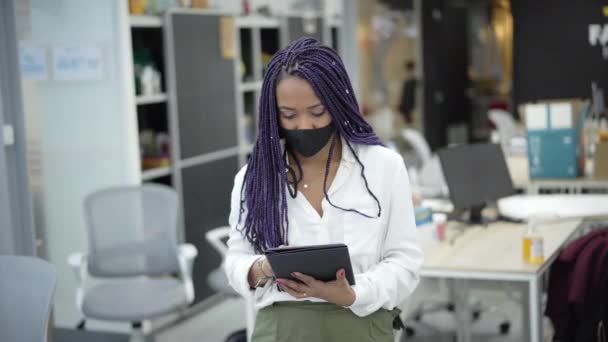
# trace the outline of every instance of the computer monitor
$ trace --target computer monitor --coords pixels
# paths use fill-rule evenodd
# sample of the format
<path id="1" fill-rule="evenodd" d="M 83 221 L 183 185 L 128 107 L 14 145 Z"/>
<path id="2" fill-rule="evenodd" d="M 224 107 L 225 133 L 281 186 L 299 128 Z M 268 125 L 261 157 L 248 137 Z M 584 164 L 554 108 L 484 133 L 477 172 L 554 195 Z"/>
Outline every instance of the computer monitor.
<path id="1" fill-rule="evenodd" d="M 513 195 L 515 191 L 507 165 L 500 144 L 480 143 L 447 148 L 439 151 L 438 154 L 454 208 L 459 211 L 470 210 L 469 223 L 486 223 L 481 213 L 486 204 L 494 202 L 503 197 Z"/>

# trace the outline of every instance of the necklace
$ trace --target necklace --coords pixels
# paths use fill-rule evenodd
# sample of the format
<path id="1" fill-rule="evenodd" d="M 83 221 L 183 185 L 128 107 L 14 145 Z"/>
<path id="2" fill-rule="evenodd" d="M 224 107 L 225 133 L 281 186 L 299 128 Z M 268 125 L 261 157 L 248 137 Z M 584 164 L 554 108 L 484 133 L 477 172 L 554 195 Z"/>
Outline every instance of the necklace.
<path id="1" fill-rule="evenodd" d="M 310 180 L 306 182 L 302 181 L 303 183 L 303 187 L 304 189 L 308 189 L 309 185 L 309 182 L 310 184 L 312 180 L 313 181 L 317 179 L 318 177 L 317 178 Z M 323 174 L 324 176 L 324 173 Z"/>
<path id="2" fill-rule="evenodd" d="M 303 179 L 301 180 L 303 188 L 306 189 L 310 188 L 309 187 L 309 182 L 310 184 L 312 180 L 313 181 L 317 179 L 319 177 L 312 179 L 305 182 Z M 286 172 L 289 173 L 289 169 L 286 169 Z M 324 171 L 323 174 L 324 176 Z"/>

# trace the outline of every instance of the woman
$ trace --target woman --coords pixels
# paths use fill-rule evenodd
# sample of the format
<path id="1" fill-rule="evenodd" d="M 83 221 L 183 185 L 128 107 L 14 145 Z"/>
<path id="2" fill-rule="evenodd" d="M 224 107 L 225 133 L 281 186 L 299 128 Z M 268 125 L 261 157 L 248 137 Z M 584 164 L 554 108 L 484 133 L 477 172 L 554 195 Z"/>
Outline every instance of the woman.
<path id="1" fill-rule="evenodd" d="M 423 257 L 415 241 L 415 221 L 407 173 L 401 157 L 383 146 L 371 127 L 360 114 L 351 84 L 341 60 L 334 51 L 311 38 L 301 38 L 277 53 L 268 64 L 261 94 L 258 136 L 249 163 L 235 177 L 230 218 L 231 230 L 225 267 L 231 286 L 241 294 L 248 295 L 252 291 L 258 312 L 253 337 L 254 342 L 283 341 L 393 341 L 392 323 L 397 313 L 396 306 L 410 295 L 418 283 L 418 271 Z M 349 286 L 344 270 L 337 270 L 336 281 L 322 282 L 303 274 L 293 273 L 301 282 L 273 278 L 272 270 L 263 253 L 266 249 L 286 245 L 314 245 L 345 242 L 349 249 L 356 285 Z"/>

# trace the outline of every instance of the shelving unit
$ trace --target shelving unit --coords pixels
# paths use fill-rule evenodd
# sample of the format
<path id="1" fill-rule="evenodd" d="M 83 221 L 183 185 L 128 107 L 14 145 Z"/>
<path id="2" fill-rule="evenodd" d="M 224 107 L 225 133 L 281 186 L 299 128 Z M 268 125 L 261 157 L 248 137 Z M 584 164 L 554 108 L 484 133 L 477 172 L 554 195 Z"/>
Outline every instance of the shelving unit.
<path id="1" fill-rule="evenodd" d="M 248 16 L 241 16 L 236 18 L 235 23 L 236 27 L 253 28 L 276 28 L 280 26 L 280 19 L 273 17 L 268 17 L 257 15 L 252 15 Z"/>
<path id="2" fill-rule="evenodd" d="M 260 91 L 262 87 L 262 81 L 253 81 L 249 82 L 241 82 L 238 86 L 238 90 L 241 92 Z"/>
<path id="3" fill-rule="evenodd" d="M 156 168 L 145 170 L 142 173 L 142 180 L 145 181 L 152 180 L 158 178 L 169 176 L 170 176 L 171 172 L 171 168 L 169 167 L 158 167 L 160 168 Z"/>
<path id="4" fill-rule="evenodd" d="M 313 15 L 308 18 L 300 14 L 292 13 L 285 17 L 284 25 L 286 42 L 284 40 L 284 45 L 300 37 L 305 36 L 316 38 L 317 40 L 326 44 L 328 43 L 326 20 L 320 13 L 311 14 Z M 314 25 L 314 30 L 308 33 L 305 29 L 304 21 L 311 20 Z"/>
<path id="5" fill-rule="evenodd" d="M 151 104 L 162 103 L 166 102 L 168 98 L 166 93 L 159 93 L 161 94 L 144 95 L 140 95 L 136 96 L 136 101 L 137 105 L 144 105 Z"/>
<path id="6" fill-rule="evenodd" d="M 239 165 L 244 165 L 247 161 L 257 134 L 259 99 L 261 92 L 266 59 L 263 54 L 270 56 L 277 52 L 281 45 L 280 39 L 282 28 L 281 21 L 275 18 L 253 17 L 237 17 L 235 23 L 238 30 L 237 48 L 238 53 L 235 59 L 235 66 L 240 70 L 240 60 L 244 61 L 246 68 L 244 77 L 237 77 L 235 81 L 235 89 L 237 89 L 237 112 L 239 144 Z"/>
<path id="7" fill-rule="evenodd" d="M 143 53 L 150 58 L 154 66 L 162 74 L 161 87 L 166 90 L 165 79 L 165 52 L 163 39 L 164 21 L 160 16 L 142 15 L 131 15 L 128 20 L 131 27 L 131 42 L 134 58 Z M 135 101 L 138 120 L 138 132 L 151 132 L 153 141 L 160 135 L 169 136 L 169 121 L 167 107 L 169 100 L 167 93 L 160 93 L 143 95 L 135 94 Z M 144 158 L 163 159 L 169 158 L 171 164 L 171 155 L 166 156 L 162 148 L 153 142 L 144 149 L 139 138 L 138 140 L 142 149 L 141 182 L 155 182 L 173 186 L 173 180 L 171 166 L 145 168 Z M 149 152 L 155 146 L 157 151 Z"/>
<path id="8" fill-rule="evenodd" d="M 331 17 L 326 20 L 326 25 L 324 43 L 332 47 L 341 54 L 342 48 L 339 42 L 341 32 L 343 25 L 343 21 L 341 18 Z"/>
<path id="9" fill-rule="evenodd" d="M 163 22 L 161 17 L 157 16 L 147 15 L 131 15 L 129 19 L 130 24 L 132 28 L 159 28 L 163 26 Z"/>

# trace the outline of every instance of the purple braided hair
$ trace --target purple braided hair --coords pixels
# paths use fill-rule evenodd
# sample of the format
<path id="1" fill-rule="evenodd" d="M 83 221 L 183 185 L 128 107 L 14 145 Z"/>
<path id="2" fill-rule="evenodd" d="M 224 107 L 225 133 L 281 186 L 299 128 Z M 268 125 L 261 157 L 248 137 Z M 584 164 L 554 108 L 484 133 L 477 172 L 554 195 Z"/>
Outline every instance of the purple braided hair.
<path id="1" fill-rule="evenodd" d="M 337 131 L 331 146 L 325 176 L 327 177 L 336 139 L 342 136 L 362 168 L 361 174 L 367 184 L 364 174 L 364 167 L 350 144 L 375 145 L 383 144 L 370 125 L 361 114 L 348 76 L 341 59 L 335 51 L 312 38 L 300 38 L 275 54 L 269 63 L 264 77 L 259 108 L 259 122 L 257 139 L 245 173 L 241 196 L 239 223 L 246 207 L 247 213 L 243 228 L 244 235 L 259 254 L 268 248 L 289 244 L 287 240 L 288 233 L 287 190 L 294 197 L 297 193 L 297 180 L 293 194 L 289 188 L 287 173 L 294 175 L 294 170 L 287 166 L 286 157 L 280 143 L 278 114 L 276 98 L 276 88 L 278 81 L 287 76 L 295 76 L 307 81 L 330 114 Z M 325 197 L 332 206 L 343 210 L 356 212 L 364 216 L 370 217 L 352 209 L 346 209 L 335 206 L 327 197 L 325 178 L 324 185 Z M 381 208 L 377 198 L 368 188 L 368 191 L 378 204 L 380 217 Z M 300 169 L 299 163 L 296 159 L 296 163 Z"/>

